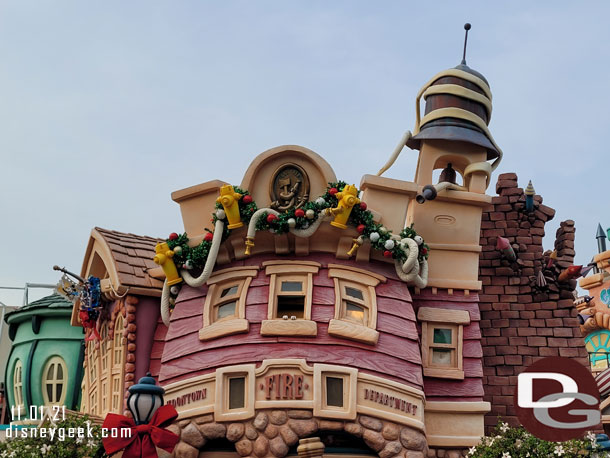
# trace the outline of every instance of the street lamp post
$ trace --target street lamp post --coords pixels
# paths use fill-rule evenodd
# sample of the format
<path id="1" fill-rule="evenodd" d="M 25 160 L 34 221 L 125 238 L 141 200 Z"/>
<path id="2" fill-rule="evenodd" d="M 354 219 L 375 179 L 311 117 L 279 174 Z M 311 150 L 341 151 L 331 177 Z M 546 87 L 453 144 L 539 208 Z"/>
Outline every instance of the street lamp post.
<path id="1" fill-rule="evenodd" d="M 149 372 L 139 380 L 138 384 L 131 386 L 128 390 L 130 394 L 127 400 L 127 406 L 133 417 L 136 425 L 148 424 L 156 411 L 160 407 L 164 404 L 163 396 L 165 392 L 163 388 L 157 385 L 154 379 Z"/>

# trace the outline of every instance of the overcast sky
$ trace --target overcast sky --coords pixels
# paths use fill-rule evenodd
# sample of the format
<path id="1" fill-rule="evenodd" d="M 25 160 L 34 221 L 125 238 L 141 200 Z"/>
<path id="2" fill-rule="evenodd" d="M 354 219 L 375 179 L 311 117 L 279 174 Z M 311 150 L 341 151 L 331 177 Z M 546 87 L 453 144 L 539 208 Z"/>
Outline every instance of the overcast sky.
<path id="1" fill-rule="evenodd" d="M 505 157 L 498 172 L 516 172 L 523 188 L 531 178 L 537 191 L 558 214 L 547 226 L 546 248 L 551 248 L 559 221 L 575 219 L 577 262 L 586 264 L 596 252 L 595 230 L 598 222 L 610 227 L 608 196 L 608 133 L 610 122 L 608 2 L 524 2 L 290 1 L 103 1 L 16 1 L 0 3 L 0 160 L 0 230 L 3 246 L 0 268 L 0 286 L 22 286 L 27 282 L 55 283 L 59 276 L 50 268 L 57 263 L 79 273 L 90 231 L 94 226 L 158 237 L 183 230 L 178 205 L 169 198 L 172 191 L 217 178 L 238 184 L 251 159 L 266 149 L 283 144 L 300 144 L 326 157 L 338 178 L 359 184 L 361 175 L 379 170 L 404 132 L 414 125 L 414 99 L 419 88 L 438 71 L 457 65 L 461 59 L 464 22 L 472 22 L 467 59 L 470 66 L 484 74 L 492 86 L 494 110 L 490 128 Z M 412 180 L 418 154 L 407 148 L 386 176 Z M 21 295 L 0 291 L 0 302 L 19 303 Z"/>

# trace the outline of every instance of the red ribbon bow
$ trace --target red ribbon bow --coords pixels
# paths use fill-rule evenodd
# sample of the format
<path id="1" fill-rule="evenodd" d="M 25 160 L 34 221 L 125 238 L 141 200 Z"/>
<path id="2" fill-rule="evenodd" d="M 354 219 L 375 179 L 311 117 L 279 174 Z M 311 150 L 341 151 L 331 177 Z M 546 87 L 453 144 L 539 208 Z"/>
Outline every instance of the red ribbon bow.
<path id="1" fill-rule="evenodd" d="M 176 410 L 172 405 L 164 405 L 157 410 L 148 424 L 136 426 L 133 420 L 122 415 L 108 413 L 104 421 L 102 427 L 107 429 L 108 437 L 103 438 L 103 444 L 107 454 L 111 455 L 119 451 L 124 450 L 122 458 L 153 458 L 158 457 L 155 447 L 165 450 L 170 454 L 180 439 L 178 435 L 163 429 L 179 416 Z M 131 437 L 121 437 L 121 428 L 131 429 Z M 113 428 L 118 428 L 118 437 L 110 437 Z"/>

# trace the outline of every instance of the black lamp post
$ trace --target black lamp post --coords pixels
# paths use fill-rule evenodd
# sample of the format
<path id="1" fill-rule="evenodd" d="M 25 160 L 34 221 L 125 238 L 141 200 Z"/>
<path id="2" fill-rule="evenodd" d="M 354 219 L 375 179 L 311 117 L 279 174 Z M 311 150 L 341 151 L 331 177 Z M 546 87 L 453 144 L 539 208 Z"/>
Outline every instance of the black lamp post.
<path id="1" fill-rule="evenodd" d="M 133 417 L 136 425 L 146 424 L 149 423 L 156 410 L 164 404 L 163 396 L 166 391 L 161 387 L 155 384 L 155 380 L 148 372 L 145 377 L 142 377 L 136 385 L 131 386 L 128 390 L 130 394 L 127 400 L 127 406 Z"/>

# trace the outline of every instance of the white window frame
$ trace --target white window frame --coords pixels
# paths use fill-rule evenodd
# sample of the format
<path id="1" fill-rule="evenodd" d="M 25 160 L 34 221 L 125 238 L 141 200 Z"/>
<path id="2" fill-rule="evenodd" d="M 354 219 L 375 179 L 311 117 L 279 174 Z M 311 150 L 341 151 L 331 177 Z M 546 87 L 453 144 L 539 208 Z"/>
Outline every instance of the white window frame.
<path id="1" fill-rule="evenodd" d="M 311 319 L 313 288 L 313 275 L 318 273 L 321 264 L 310 261 L 267 261 L 263 263 L 266 274 L 270 276 L 268 309 L 267 320 L 263 320 L 261 326 L 261 334 L 269 336 L 317 336 L 317 323 Z M 278 296 L 286 296 L 284 295 L 304 296 L 304 309 L 303 318 L 293 319 L 285 319 L 277 316 Z M 301 281 L 303 285 L 302 295 L 281 291 L 282 281 Z"/>
<path id="2" fill-rule="evenodd" d="M 328 264 L 328 276 L 333 279 L 335 290 L 335 309 L 334 318 L 329 323 L 328 333 L 333 336 L 345 338 L 371 344 L 376 344 L 380 333 L 376 330 L 377 320 L 377 308 L 375 287 L 382 282 L 386 282 L 387 278 L 379 274 L 350 266 L 334 264 Z M 356 304 L 365 308 L 365 321 L 357 322 L 346 316 L 346 309 L 348 301 Z M 346 287 L 351 287 L 363 292 L 363 300 L 355 299 L 347 294 Z"/>
<path id="3" fill-rule="evenodd" d="M 251 282 L 258 274 L 258 267 L 254 266 L 244 266 L 217 271 L 207 280 L 208 288 L 204 305 L 203 318 L 203 326 L 199 332 L 199 339 L 204 341 L 213 339 L 224 336 L 240 333 L 245 333 L 249 331 L 249 323 L 246 319 L 245 314 L 246 299 L 248 290 Z M 228 301 L 224 298 L 220 298 L 220 294 L 225 289 L 234 285 L 238 285 L 238 292 L 230 296 L 230 298 L 236 300 L 236 306 L 235 315 L 226 317 L 218 320 L 213 316 L 216 307 Z"/>
<path id="4" fill-rule="evenodd" d="M 468 311 L 464 310 L 459 310 L 424 307 L 420 307 L 418 311 L 417 317 L 422 326 L 421 344 L 422 360 L 424 376 L 431 377 L 464 380 L 463 359 L 463 327 L 470 324 L 470 315 Z M 434 348 L 446 348 L 455 352 L 451 366 L 438 365 L 432 364 L 432 354 Z M 434 329 L 452 329 L 452 344 L 435 344 L 433 340 Z"/>

